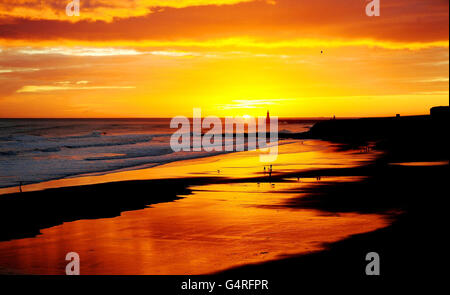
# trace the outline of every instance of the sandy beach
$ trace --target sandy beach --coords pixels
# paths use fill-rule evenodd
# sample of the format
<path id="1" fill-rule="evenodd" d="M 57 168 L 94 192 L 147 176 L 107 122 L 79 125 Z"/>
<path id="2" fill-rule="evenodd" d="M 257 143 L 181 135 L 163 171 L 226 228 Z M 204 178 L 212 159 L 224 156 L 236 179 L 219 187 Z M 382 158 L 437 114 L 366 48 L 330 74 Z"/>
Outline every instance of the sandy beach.
<path id="1" fill-rule="evenodd" d="M 279 154 L 270 174 L 268 165 L 260 162 L 259 151 L 246 151 L 179 161 L 149 168 L 68 178 L 22 186 L 23 193 L 17 193 L 18 187 L 4 189 L 0 199 L 1 211 L 0 251 L 2 274 L 64 274 L 66 252 L 75 251 L 83 258 L 82 274 L 104 274 L 189 275 L 212 274 L 224 276 L 264 275 L 284 281 L 287 289 L 294 287 L 295 277 L 337 279 L 364 279 L 364 256 L 369 251 L 375 251 L 384 257 L 384 280 L 415 276 L 414 267 L 426 268 L 438 253 L 439 246 L 429 243 L 437 233 L 440 216 L 436 207 L 443 192 L 448 191 L 445 184 L 449 166 L 444 152 L 447 141 L 436 132 L 423 133 L 419 144 L 412 144 L 416 138 L 406 133 L 401 137 L 388 136 L 371 144 L 371 149 L 357 147 L 355 142 L 335 142 L 319 140 L 287 139 L 280 141 Z"/>
<path id="2" fill-rule="evenodd" d="M 269 177 L 259 159 L 258 151 L 243 152 L 178 162 L 152 168 L 97 176 L 61 180 L 59 185 L 92 183 L 87 185 L 33 191 L 34 187 L 29 192 L 2 196 L 2 221 L 15 225 L 2 229 L 0 248 L 3 265 L 29 273 L 44 274 L 62 274 L 65 265 L 61 258 L 69 250 L 77 252 L 88 261 L 83 268 L 85 274 L 207 274 L 246 264 L 273 260 L 285 255 L 299 254 L 322 250 L 324 244 L 334 242 L 355 234 L 370 231 L 387 226 L 391 222 L 384 215 L 376 214 L 345 213 L 329 216 L 313 208 L 296 209 L 288 204 L 318 187 L 336 183 L 348 183 L 362 180 L 363 176 L 341 175 L 331 172 L 343 169 L 356 169 L 373 161 L 380 153 L 362 153 L 358 151 L 340 151 L 337 145 L 325 142 L 293 140 L 280 145 L 280 154 L 273 166 L 274 173 Z M 7 213 L 19 211 L 25 212 L 19 219 Z M 38 185 L 53 187 L 58 181 Z M 122 253 L 119 259 L 110 259 L 118 253 Z M 320 181 L 313 173 L 323 174 Z M 67 207 L 68 197 L 73 205 Z"/>
<path id="3" fill-rule="evenodd" d="M 449 63 L 449 0 L 344 1 L 320 0 L 0 0 L 0 293 L 17 292 L 19 287 L 28 287 L 34 292 L 106 293 L 109 287 L 113 292 L 187 295 L 230 294 L 349 294 L 357 286 L 357 293 L 399 293 L 425 286 L 424 294 L 443 293 L 447 279 L 447 209 L 450 150 Z"/>

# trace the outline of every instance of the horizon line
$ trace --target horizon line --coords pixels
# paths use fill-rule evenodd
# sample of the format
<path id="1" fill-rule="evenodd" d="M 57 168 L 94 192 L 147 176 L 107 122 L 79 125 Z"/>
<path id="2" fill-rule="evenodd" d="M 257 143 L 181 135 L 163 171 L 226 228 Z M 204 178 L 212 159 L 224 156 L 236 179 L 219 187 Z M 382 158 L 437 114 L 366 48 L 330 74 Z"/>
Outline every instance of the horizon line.
<path id="1" fill-rule="evenodd" d="M 42 119 L 49 120 L 81 120 L 86 119 L 84 120 L 93 119 L 99 120 L 104 119 L 170 119 L 175 117 L 176 116 L 172 117 L 0 117 L 0 120 L 9 120 L 7 119 L 16 120 L 38 120 Z M 336 116 L 335 119 L 346 119 L 369 118 L 387 118 L 396 117 L 397 114 L 393 115 L 385 116 Z M 330 119 L 334 116 L 302 117 L 293 117 L 288 116 L 284 117 L 277 117 L 280 119 Z M 431 114 L 427 113 L 425 114 L 421 113 L 422 114 L 404 115 L 400 117 L 408 117 L 427 116 Z M 219 118 L 223 119 L 227 116 L 218 117 Z M 243 116 L 231 116 L 239 118 Z M 250 116 L 250 117 L 257 118 L 258 116 Z M 194 117 L 185 117 L 191 119 Z M 259 116 L 260 117 L 266 117 L 264 116 Z M 203 116 L 200 118 L 204 118 Z"/>

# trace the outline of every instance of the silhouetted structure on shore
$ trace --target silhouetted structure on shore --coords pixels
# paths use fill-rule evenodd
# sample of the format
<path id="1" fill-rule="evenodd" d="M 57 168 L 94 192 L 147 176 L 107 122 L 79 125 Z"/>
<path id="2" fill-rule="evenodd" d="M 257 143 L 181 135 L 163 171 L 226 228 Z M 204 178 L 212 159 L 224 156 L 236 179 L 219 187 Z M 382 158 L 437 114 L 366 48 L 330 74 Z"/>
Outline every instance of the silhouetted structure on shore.
<path id="1" fill-rule="evenodd" d="M 448 119 L 450 116 L 450 107 L 448 106 L 438 106 L 436 107 L 432 107 L 430 110 L 430 116 L 434 119 Z"/>
<path id="2" fill-rule="evenodd" d="M 430 115 L 410 116 L 403 116 L 397 115 L 394 117 L 372 118 L 348 119 L 337 119 L 322 121 L 315 124 L 308 132 L 304 133 L 298 137 L 324 139 L 349 142 L 356 141 L 363 141 L 397 137 L 413 136 L 417 136 L 425 133 L 440 136 L 448 136 L 448 125 L 450 118 L 449 106 L 443 107 L 435 107 L 431 108 Z"/>
<path id="3" fill-rule="evenodd" d="M 421 154 L 428 153 L 433 156 L 436 160 L 444 160 L 448 159 L 448 149 L 450 149 L 450 138 L 448 137 L 450 122 L 450 113 L 448 105 L 430 108 L 430 115 L 408 116 L 403 116 L 372 118 L 346 119 L 333 119 L 316 122 L 309 131 L 301 133 L 289 134 L 279 133 L 279 139 L 293 138 L 296 139 L 318 139 L 342 143 L 344 148 L 363 149 L 365 153 L 371 150 L 388 150 L 392 153 L 403 155 L 405 158 L 419 153 Z M 364 147 L 370 147 L 367 151 Z"/>

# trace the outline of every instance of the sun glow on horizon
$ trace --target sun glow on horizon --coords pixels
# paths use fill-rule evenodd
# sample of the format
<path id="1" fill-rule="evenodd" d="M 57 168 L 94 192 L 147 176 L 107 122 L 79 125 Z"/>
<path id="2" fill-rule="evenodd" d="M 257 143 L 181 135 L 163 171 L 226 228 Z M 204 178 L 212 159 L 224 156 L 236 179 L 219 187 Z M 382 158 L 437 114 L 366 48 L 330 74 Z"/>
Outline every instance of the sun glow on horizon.
<path id="1" fill-rule="evenodd" d="M 338 5 L 332 0 L 311 1 L 299 0 L 254 1 L 250 0 L 188 0 L 175 3 L 166 0 L 140 1 L 132 10 L 127 0 L 112 0 L 106 5 L 101 1 L 93 1 L 80 19 L 73 20 L 64 15 L 65 5 L 42 3 L 41 11 L 22 3 L 0 3 L 0 26 L 0 118 L 23 117 L 83 118 L 126 117 L 156 117 L 191 116 L 193 108 L 201 108 L 204 115 L 219 116 L 242 115 L 256 117 L 265 115 L 267 109 L 277 117 L 344 117 L 408 115 L 426 114 L 433 105 L 448 105 L 449 79 L 448 2 L 429 0 L 426 7 L 412 5 L 406 0 L 399 0 L 395 6 L 385 6 L 381 18 L 367 18 L 360 4 Z M 417 22 L 418 18 L 433 19 L 433 22 Z"/>

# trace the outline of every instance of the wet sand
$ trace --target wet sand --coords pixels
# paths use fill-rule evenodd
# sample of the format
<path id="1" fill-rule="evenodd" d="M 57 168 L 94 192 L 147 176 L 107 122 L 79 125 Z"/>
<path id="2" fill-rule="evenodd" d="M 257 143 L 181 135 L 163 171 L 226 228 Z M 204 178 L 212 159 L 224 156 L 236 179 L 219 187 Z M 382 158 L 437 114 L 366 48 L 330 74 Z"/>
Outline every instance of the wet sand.
<path id="1" fill-rule="evenodd" d="M 325 250 L 305 255 L 289 255 L 273 261 L 237 267 L 217 274 L 222 277 L 242 277 L 250 273 L 253 277 L 263 277 L 276 278 L 278 292 L 295 290 L 305 285 L 311 284 L 332 289 L 334 285 L 320 285 L 324 282 L 335 282 L 340 286 L 356 286 L 359 282 L 371 288 L 413 287 L 417 286 L 432 287 L 428 282 L 443 282 L 446 278 L 445 264 L 446 243 L 441 242 L 447 230 L 447 209 L 444 205 L 449 194 L 448 184 L 449 166 L 438 165 L 428 166 L 395 166 L 381 163 L 365 171 L 370 177 L 358 182 L 330 184 L 316 187 L 304 197 L 290 200 L 286 205 L 293 208 L 313 208 L 331 214 L 341 214 L 345 212 L 358 212 L 362 214 L 381 214 L 392 221 L 390 225 L 373 231 L 354 235 L 348 238 L 324 246 Z M 370 250 L 380 254 L 381 276 L 365 276 L 366 264 L 365 257 Z M 399 214 L 389 214 L 395 212 Z"/>
<path id="2" fill-rule="evenodd" d="M 21 227 L 9 227 L 9 231 L 3 231 L 1 238 L 14 240 L 0 242 L 0 266 L 20 272 L 38 274 L 64 274 L 66 252 L 74 251 L 80 254 L 83 274 L 208 274 L 243 265 L 275 260 L 288 255 L 304 254 L 324 249 L 324 245 L 344 239 L 352 235 L 371 231 L 388 226 L 391 222 L 390 215 L 353 212 L 330 214 L 312 207 L 291 206 L 292 201 L 301 199 L 316 187 L 337 183 L 352 183 L 362 180 L 359 176 L 332 176 L 332 171 L 343 171 L 371 163 L 379 154 L 340 150 L 336 145 L 316 141 L 306 142 L 294 141 L 290 144 L 280 145 L 280 154 L 273 166 L 274 172 L 271 178 L 264 174 L 258 152 L 242 152 L 169 164 L 153 168 L 99 176 L 87 176 L 82 179 L 61 180 L 73 183 L 92 183 L 88 185 L 2 196 L 0 200 L 7 220 L 3 218 L 2 225 L 14 218 L 8 211 L 15 212 L 21 208 L 28 208 L 28 214 L 15 220 L 26 220 Z M 327 171 L 329 175 L 318 180 L 312 175 Z M 131 179 L 152 179 L 150 180 L 107 182 Z M 179 175 L 178 180 L 166 178 Z M 301 174 L 302 178 L 298 182 L 296 177 Z M 55 186 L 53 181 L 48 187 Z"/>
<path id="3" fill-rule="evenodd" d="M 9 225 L 0 227 L 0 241 L 37 235 L 41 229 L 80 219 L 92 219 L 118 216 L 123 211 L 144 209 L 146 205 L 173 200 L 190 193 L 189 186 L 216 183 L 286 181 L 289 174 L 306 173 L 305 177 L 316 177 L 318 168 L 329 170 L 318 172 L 328 176 L 341 175 L 344 168 L 358 167 L 372 161 L 378 154 L 364 154 L 353 151 L 340 151 L 338 145 L 319 141 L 310 141 L 306 143 L 292 140 L 289 144 L 280 145 L 278 159 L 273 165 L 273 172 L 271 176 L 264 172 L 265 164 L 260 162 L 259 151 L 242 152 L 173 163 L 148 169 L 128 171 L 103 175 L 64 179 L 31 185 L 23 186 L 24 193 L 3 195 L 0 199 L 0 223 Z M 6 190 L 18 191 L 18 187 Z"/>
<path id="4" fill-rule="evenodd" d="M 263 167 L 273 164 L 274 168 L 274 174 L 325 168 L 340 168 L 357 166 L 375 158 L 380 153 L 363 154 L 357 151 L 342 151 L 339 144 L 318 140 L 286 140 L 281 142 L 278 147 L 279 152 L 277 160 L 273 163 L 264 163 L 260 161 L 260 155 L 264 153 L 257 150 L 253 151 L 237 152 L 170 163 L 152 168 L 131 170 L 105 174 L 100 173 L 83 175 L 21 186 L 24 192 L 37 191 L 46 189 L 107 183 L 123 181 L 173 179 L 200 177 L 253 178 L 257 176 L 263 176 Z M 18 187 L 10 187 L 8 188 L 0 188 L 0 195 L 20 192 Z M 181 159 L 186 152 L 180 154 Z"/>
<path id="5" fill-rule="evenodd" d="M 249 263 L 256 263 L 275 259 L 282 255 L 305 253 L 322 249 L 322 244 L 336 241 L 357 233 L 371 231 L 390 224 L 382 215 L 349 213 L 334 215 L 324 215 L 316 210 L 284 209 L 270 209 L 271 204 L 279 204 L 293 196 L 285 191 L 300 186 L 292 183 L 278 184 L 274 189 L 271 184 L 239 183 L 241 184 L 221 184 L 192 187 L 193 193 L 185 198 L 173 202 L 158 204 L 142 210 L 122 213 L 120 217 L 92 220 L 81 220 L 42 230 L 42 234 L 34 238 L 22 239 L 0 243 L 0 250 L 3 265 L 35 274 L 63 274 L 65 265 L 63 258 L 67 252 L 76 252 L 82 257 L 82 274 L 206 274 Z"/>

